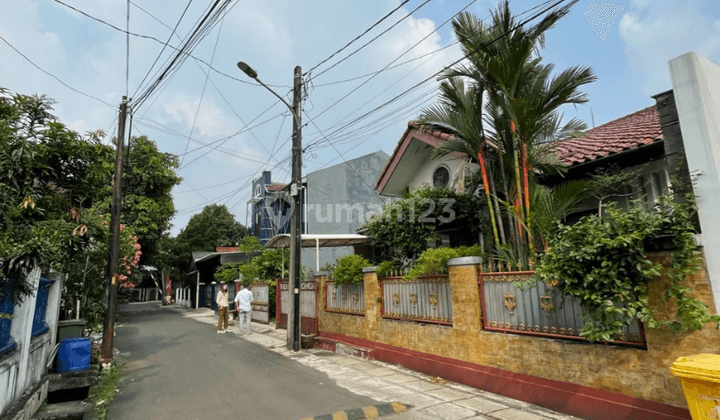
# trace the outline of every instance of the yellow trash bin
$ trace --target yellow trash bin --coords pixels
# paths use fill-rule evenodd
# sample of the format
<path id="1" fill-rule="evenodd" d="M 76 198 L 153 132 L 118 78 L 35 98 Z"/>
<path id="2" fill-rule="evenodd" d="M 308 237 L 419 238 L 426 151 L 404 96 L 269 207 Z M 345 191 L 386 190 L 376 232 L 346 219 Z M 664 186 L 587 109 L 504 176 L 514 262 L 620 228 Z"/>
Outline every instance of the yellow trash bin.
<path id="1" fill-rule="evenodd" d="M 681 380 L 686 398 L 693 420 L 701 420 L 720 419 L 720 355 L 714 354 L 700 354 L 686 357 L 679 357 L 673 364 L 671 368 L 672 373 L 682 379 Z"/>

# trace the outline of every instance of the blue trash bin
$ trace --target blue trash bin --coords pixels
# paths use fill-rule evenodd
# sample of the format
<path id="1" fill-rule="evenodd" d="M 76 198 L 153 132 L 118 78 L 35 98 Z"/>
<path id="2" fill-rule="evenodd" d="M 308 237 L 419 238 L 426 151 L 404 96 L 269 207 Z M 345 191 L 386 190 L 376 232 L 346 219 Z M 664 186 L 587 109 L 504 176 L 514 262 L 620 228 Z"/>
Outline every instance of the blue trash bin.
<path id="1" fill-rule="evenodd" d="M 58 372 L 67 372 L 88 369 L 90 364 L 92 349 L 91 341 L 87 338 L 72 338 L 62 340 L 58 349 L 57 364 L 57 368 Z"/>

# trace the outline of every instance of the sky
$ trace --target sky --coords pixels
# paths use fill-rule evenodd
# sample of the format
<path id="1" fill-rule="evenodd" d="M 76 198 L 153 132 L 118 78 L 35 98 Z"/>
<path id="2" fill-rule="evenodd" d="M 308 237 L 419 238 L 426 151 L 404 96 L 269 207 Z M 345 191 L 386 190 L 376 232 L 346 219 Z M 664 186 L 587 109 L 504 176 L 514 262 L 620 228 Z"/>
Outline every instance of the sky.
<path id="1" fill-rule="evenodd" d="M 294 67 L 301 66 L 306 89 L 303 104 L 303 174 L 381 150 L 390 155 L 410 121 L 435 101 L 438 72 L 462 57 L 448 20 L 464 9 L 486 20 L 498 0 L 293 0 L 234 0 L 193 48 L 189 57 L 142 102 L 132 102 L 141 97 L 215 0 L 23 0 L 4 4 L 0 20 L 0 86 L 18 93 L 44 95 L 55 100 L 54 114 L 70 128 L 81 133 L 103 129 L 110 138 L 117 135 L 117 109 L 124 94 L 131 98 L 133 136 L 145 135 L 156 142 L 160 151 L 179 155 L 183 182 L 172 191 L 177 212 L 170 234 L 177 235 L 191 217 L 210 204 L 225 204 L 241 223 L 246 224 L 247 203 L 251 193 L 251 180 L 269 169 L 275 182 L 290 182 L 292 117 L 284 103 L 235 67 L 238 61 L 247 62 L 271 89 L 291 103 Z M 563 108 L 566 118 L 579 117 L 591 128 L 655 104 L 651 96 L 672 89 L 667 62 L 691 50 L 720 64 L 720 3 L 715 0 L 618 0 L 606 3 L 582 0 L 547 35 L 542 58 L 559 70 L 578 65 L 591 66 L 599 79 L 583 89 L 590 97 L 587 104 Z M 511 0 L 511 9 L 522 21 L 538 10 L 542 0 Z M 376 179 L 362 180 L 373 187 Z"/>

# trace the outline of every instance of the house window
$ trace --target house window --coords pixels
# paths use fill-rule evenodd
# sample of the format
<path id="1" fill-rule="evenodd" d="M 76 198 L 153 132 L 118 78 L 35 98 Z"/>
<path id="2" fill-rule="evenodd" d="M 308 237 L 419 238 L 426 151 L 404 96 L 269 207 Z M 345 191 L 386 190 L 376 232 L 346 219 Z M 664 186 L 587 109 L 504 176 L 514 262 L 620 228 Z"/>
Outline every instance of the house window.
<path id="1" fill-rule="evenodd" d="M 656 203 L 661 195 L 668 193 L 670 184 L 668 173 L 664 169 L 640 176 L 639 180 L 641 192 L 646 203 L 651 206 Z"/>
<path id="2" fill-rule="evenodd" d="M 439 166 L 435 171 L 433 175 L 433 187 L 448 187 L 450 179 L 450 174 L 448 168 L 444 166 Z"/>
<path id="3" fill-rule="evenodd" d="M 255 197 L 260 197 L 261 193 L 261 186 L 262 185 L 258 184 L 255 189 Z"/>

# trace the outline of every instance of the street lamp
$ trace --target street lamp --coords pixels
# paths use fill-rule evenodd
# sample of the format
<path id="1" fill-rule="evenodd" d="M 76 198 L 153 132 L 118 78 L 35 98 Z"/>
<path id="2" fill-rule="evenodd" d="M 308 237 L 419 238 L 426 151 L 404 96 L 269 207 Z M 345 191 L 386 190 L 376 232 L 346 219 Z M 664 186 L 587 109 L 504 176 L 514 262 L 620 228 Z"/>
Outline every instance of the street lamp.
<path id="1" fill-rule="evenodd" d="M 282 103 L 286 105 L 293 115 L 292 178 L 290 193 L 293 198 L 293 205 L 291 218 L 290 271 L 290 288 L 293 292 L 293 319 L 288 324 L 288 347 L 295 351 L 300 351 L 300 277 L 301 236 L 302 214 L 301 210 L 302 204 L 300 192 L 301 188 L 301 162 L 302 158 L 301 143 L 301 101 L 302 75 L 300 66 L 296 66 L 294 70 L 293 107 L 269 87 L 259 80 L 257 72 L 244 62 L 238 62 L 236 66 L 249 77 L 253 79 L 279 99 Z"/>

